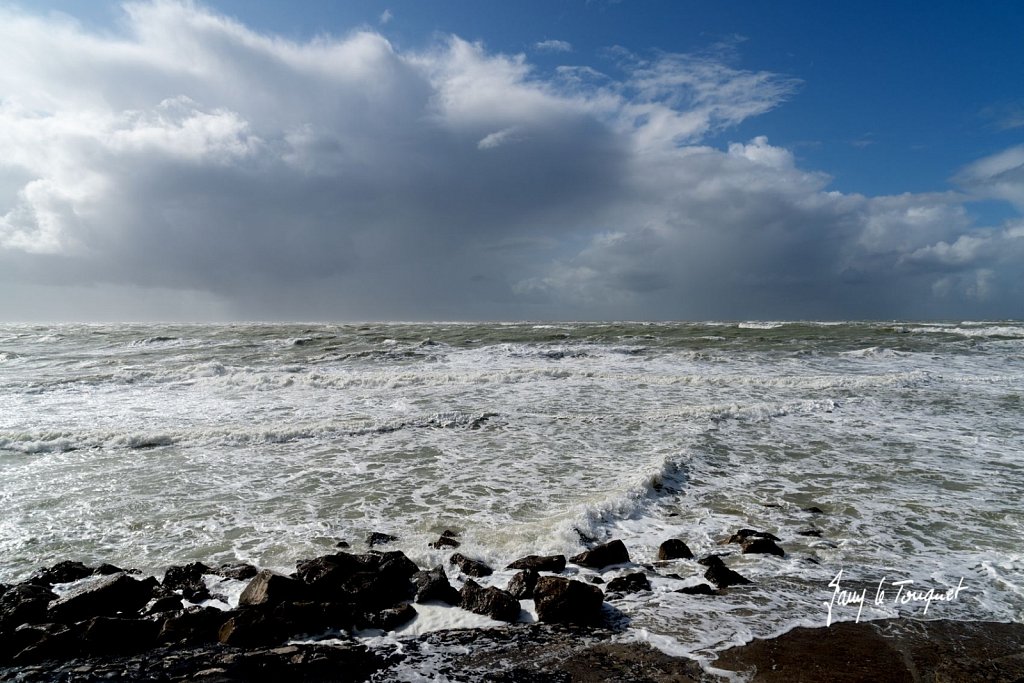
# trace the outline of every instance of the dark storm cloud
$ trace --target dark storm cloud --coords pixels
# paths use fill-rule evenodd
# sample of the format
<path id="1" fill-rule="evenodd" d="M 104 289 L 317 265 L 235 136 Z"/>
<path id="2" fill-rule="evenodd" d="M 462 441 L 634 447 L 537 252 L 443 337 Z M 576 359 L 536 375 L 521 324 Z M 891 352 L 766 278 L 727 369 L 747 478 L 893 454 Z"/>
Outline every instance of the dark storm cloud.
<path id="1" fill-rule="evenodd" d="M 975 229 L 963 208 L 964 195 L 938 194 L 870 198 L 827 191 L 828 177 L 796 168 L 791 154 L 761 138 L 723 150 L 699 146 L 704 137 L 779 106 L 799 84 L 771 73 L 739 70 L 710 56 L 622 54 L 617 76 L 569 67 L 550 80 L 534 72 L 525 57 L 489 53 L 484 46 L 449 37 L 425 52 L 402 53 L 380 35 L 366 31 L 299 44 L 259 33 L 189 3 L 128 4 L 121 36 L 91 35 L 70 21 L 3 11 L 0 21 L 0 290 L 9 293 L 0 315 L 21 318 L 40 306 L 57 316 L 94 315 L 105 303 L 125 317 L 179 315 L 190 307 L 212 316 L 316 318 L 710 317 L 887 315 L 986 302 L 995 306 L 1022 286 L 1013 274 L 1024 236 L 1019 225 Z M 956 181 L 973 195 L 1022 203 L 1019 149 L 965 168 Z M 93 307 L 61 309 L 60 290 L 73 302 L 93 296 Z"/>

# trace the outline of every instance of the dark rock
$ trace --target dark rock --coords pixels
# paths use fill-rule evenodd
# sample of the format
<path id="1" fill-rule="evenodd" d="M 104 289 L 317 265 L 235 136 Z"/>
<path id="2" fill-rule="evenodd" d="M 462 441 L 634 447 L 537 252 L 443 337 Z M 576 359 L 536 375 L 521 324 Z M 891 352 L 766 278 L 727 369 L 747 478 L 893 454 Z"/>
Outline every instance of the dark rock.
<path id="1" fill-rule="evenodd" d="M 30 583 L 21 583 L 10 588 L 0 596 L 0 633 L 12 630 L 21 624 L 30 623 L 39 623 L 46 620 L 46 610 L 51 601 L 58 597 L 48 587 Z"/>
<path id="2" fill-rule="evenodd" d="M 336 548 L 346 549 L 351 547 L 349 543 L 348 542 L 344 540 L 339 540 L 335 545 Z"/>
<path id="3" fill-rule="evenodd" d="M 819 507 L 815 506 L 810 506 L 802 509 L 802 511 L 814 514 L 825 514 L 823 510 Z"/>
<path id="4" fill-rule="evenodd" d="M 203 583 L 203 576 L 209 574 L 215 574 L 214 570 L 203 563 L 199 562 L 194 562 L 186 565 L 174 566 L 169 567 L 166 571 L 162 584 L 167 587 L 173 590 L 180 590 Z"/>
<path id="5" fill-rule="evenodd" d="M 52 624 L 41 624 L 39 625 L 23 625 L 4 638 L 0 652 L 9 653 L 6 657 L 0 654 L 0 659 L 7 658 L 19 666 L 42 662 L 46 660 L 65 659 L 76 656 L 79 651 L 79 635 L 64 625 Z"/>
<path id="6" fill-rule="evenodd" d="M 616 539 L 579 554 L 569 560 L 578 565 L 596 569 L 600 569 L 607 566 L 628 563 L 630 560 L 628 552 L 622 541 Z"/>
<path id="7" fill-rule="evenodd" d="M 413 597 L 416 589 L 408 579 L 420 569 L 400 551 L 382 553 L 372 551 L 363 555 L 339 553 L 300 562 L 294 575 L 311 587 L 316 595 L 325 600 L 353 603 L 364 609 L 379 609 L 394 606 Z"/>
<path id="8" fill-rule="evenodd" d="M 213 572 L 218 576 L 226 579 L 241 580 L 249 580 L 253 578 L 257 575 L 259 570 L 251 564 L 243 563 L 233 563 L 229 564 L 223 564 Z"/>
<path id="9" fill-rule="evenodd" d="M 274 617 L 271 610 L 254 609 L 238 610 L 226 621 L 220 627 L 218 633 L 218 641 L 224 645 L 249 648 L 277 644 L 283 642 L 287 637 L 284 628 Z"/>
<path id="10" fill-rule="evenodd" d="M 288 601 L 297 601 L 308 597 L 309 592 L 302 582 L 268 570 L 261 570 L 249 583 L 239 597 L 239 607 L 263 605 L 273 605 Z"/>
<path id="11" fill-rule="evenodd" d="M 604 594 L 598 587 L 577 581 L 555 576 L 543 576 L 538 579 L 534 592 L 534 600 L 539 620 L 546 622 L 587 624 L 595 624 L 601 621 Z"/>
<path id="12" fill-rule="evenodd" d="M 708 570 L 704 573 L 704 578 L 716 585 L 719 588 L 726 588 L 733 585 L 751 584 L 752 582 L 738 573 L 728 568 L 719 556 L 712 555 L 699 562 L 708 566 Z"/>
<path id="13" fill-rule="evenodd" d="M 593 584 L 597 584 L 598 585 L 606 583 L 603 578 L 595 575 L 596 576 L 591 576 L 587 577 L 589 581 Z"/>
<path id="14" fill-rule="evenodd" d="M 465 583 L 460 593 L 460 601 L 462 608 L 500 621 L 513 622 L 518 620 L 521 609 L 519 602 L 512 594 L 495 587 L 484 588 L 469 578 Z"/>
<path id="15" fill-rule="evenodd" d="M 173 615 L 164 620 L 157 637 L 159 642 L 168 644 L 193 645 L 212 643 L 217 642 L 219 629 L 235 612 L 226 612 L 210 607 L 192 607 L 182 612 Z"/>
<path id="16" fill-rule="evenodd" d="M 142 619 L 130 619 L 110 617 L 95 617 L 87 622 L 81 637 L 81 649 L 90 654 L 108 655 L 113 654 L 128 654 L 148 649 L 156 644 L 156 638 L 161 626 L 154 621 Z"/>
<path id="17" fill-rule="evenodd" d="M 5 593 L 11 588 L 11 586 L 7 584 L 0 583 L 0 598 Z"/>
<path id="18" fill-rule="evenodd" d="M 566 563 L 566 557 L 563 555 L 541 556 L 535 555 L 531 555 L 519 559 L 509 564 L 506 569 L 531 569 L 535 571 L 540 571 L 561 572 L 565 569 Z"/>
<path id="19" fill-rule="evenodd" d="M 439 565 L 433 569 L 418 571 L 410 578 L 416 590 L 415 601 L 419 603 L 434 601 L 439 601 L 458 606 L 460 598 L 459 592 L 452 587 L 447 577 L 443 567 Z"/>
<path id="20" fill-rule="evenodd" d="M 748 539 L 753 538 L 759 538 L 777 542 L 781 541 L 781 539 L 767 532 L 762 532 L 750 529 L 740 529 L 729 538 L 728 543 L 736 543 L 741 544 Z"/>
<path id="21" fill-rule="evenodd" d="M 66 583 L 80 580 L 93 575 L 94 569 L 76 561 L 64 561 L 50 567 L 41 569 L 34 573 L 27 579 L 28 583 L 49 587 L 55 584 Z"/>
<path id="22" fill-rule="evenodd" d="M 468 558 L 459 553 L 455 553 L 451 557 L 449 561 L 460 569 L 462 573 L 468 576 L 479 578 L 491 575 L 493 571 L 491 568 L 482 562 Z"/>
<path id="23" fill-rule="evenodd" d="M 146 614 L 156 614 L 183 610 L 184 606 L 181 598 L 175 595 L 158 597 L 149 608 Z"/>
<path id="24" fill-rule="evenodd" d="M 748 538 L 742 542 L 742 553 L 747 554 L 770 554 L 782 557 L 786 552 L 773 541 L 767 538 Z"/>
<path id="25" fill-rule="evenodd" d="M 717 591 L 710 585 L 705 583 L 695 585 L 682 588 L 674 592 L 692 595 L 717 595 Z"/>
<path id="26" fill-rule="evenodd" d="M 441 538 L 458 538 L 458 534 L 450 529 L 445 529 L 441 534 Z"/>
<path id="27" fill-rule="evenodd" d="M 104 576 L 100 575 L 84 581 L 60 597 L 50 603 L 48 613 L 55 622 L 69 623 L 86 620 L 96 616 L 113 616 L 118 614 L 133 615 L 138 613 L 150 600 L 157 585 L 156 579 L 151 578 L 142 582 L 123 573 Z"/>
<path id="28" fill-rule="evenodd" d="M 641 572 L 636 572 L 612 579 L 607 585 L 607 589 L 611 591 L 633 592 L 646 591 L 651 591 L 651 585 L 649 580 L 645 574 Z"/>
<path id="29" fill-rule="evenodd" d="M 351 606 L 345 604 L 311 601 L 300 601 L 243 609 L 233 612 L 219 629 L 218 640 L 223 644 L 244 647 L 276 644 L 301 634 L 316 635 L 330 629 L 346 630 L 352 627 L 354 622 Z"/>
<path id="30" fill-rule="evenodd" d="M 372 548 L 378 545 L 384 545 L 398 540 L 398 537 L 386 533 L 378 532 L 372 532 L 367 536 L 366 541 L 367 545 Z"/>
<path id="31" fill-rule="evenodd" d="M 822 536 L 822 532 L 819 530 L 814 528 L 797 531 L 796 533 L 801 536 L 810 537 L 814 537 L 819 538 Z"/>
<path id="32" fill-rule="evenodd" d="M 433 548 L 437 549 L 450 548 L 457 548 L 461 546 L 460 542 L 453 537 L 449 536 L 442 536 L 437 541 L 431 542 L 428 545 Z"/>
<path id="33" fill-rule="evenodd" d="M 120 573 L 139 574 L 140 572 L 135 569 L 126 570 L 112 564 L 107 563 L 103 563 L 94 570 L 94 573 L 100 575 L 110 575 Z"/>
<path id="34" fill-rule="evenodd" d="M 533 569 L 524 569 L 513 576 L 510 580 L 507 587 L 507 591 L 518 599 L 532 599 L 537 580 L 539 579 L 539 575 L 537 571 Z"/>
<path id="35" fill-rule="evenodd" d="M 596 539 L 588 535 L 579 529 L 574 527 L 574 531 L 576 532 L 579 539 L 582 544 L 586 546 L 590 546 L 596 543 Z"/>
<path id="36" fill-rule="evenodd" d="M 685 542 L 679 539 L 673 538 L 667 540 L 660 545 L 658 553 L 658 560 L 693 559 L 694 555 Z"/>
<path id="37" fill-rule="evenodd" d="M 398 606 L 378 611 L 365 613 L 357 621 L 358 627 L 362 629 L 379 629 L 385 631 L 392 631 L 416 618 L 417 613 L 414 607 L 408 603 Z"/>

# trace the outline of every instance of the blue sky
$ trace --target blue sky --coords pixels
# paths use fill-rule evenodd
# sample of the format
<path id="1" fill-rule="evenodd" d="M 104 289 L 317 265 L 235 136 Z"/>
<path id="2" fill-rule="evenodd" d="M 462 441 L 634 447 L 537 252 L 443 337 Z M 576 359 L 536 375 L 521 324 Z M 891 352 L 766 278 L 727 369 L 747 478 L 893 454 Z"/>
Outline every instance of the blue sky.
<path id="1" fill-rule="evenodd" d="M 1024 290 L 1024 5 L 1014 2 L 425 2 L 209 2 L 1 4 L 8 35 L 0 37 L 0 101 L 7 132 L 0 140 L 0 315 L 4 319 L 700 318 L 1021 317 Z"/>

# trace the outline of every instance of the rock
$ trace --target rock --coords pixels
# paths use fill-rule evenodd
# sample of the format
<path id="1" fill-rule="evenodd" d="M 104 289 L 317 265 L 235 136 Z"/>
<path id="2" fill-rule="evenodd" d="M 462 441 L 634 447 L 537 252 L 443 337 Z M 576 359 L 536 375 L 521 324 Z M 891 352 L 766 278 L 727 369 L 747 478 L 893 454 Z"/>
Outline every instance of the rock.
<path id="1" fill-rule="evenodd" d="M 48 587 L 30 583 L 21 583 L 10 588 L 0 596 L 0 634 L 14 629 L 21 624 L 30 623 L 38 623 L 45 621 L 47 608 L 51 601 L 57 597 Z"/>
<path id="2" fill-rule="evenodd" d="M 819 507 L 815 506 L 810 506 L 802 509 L 803 512 L 807 512 L 813 514 L 825 514 L 823 510 Z"/>
<path id="3" fill-rule="evenodd" d="M 467 579 L 460 593 L 461 606 L 465 609 L 500 621 L 513 622 L 518 620 L 521 609 L 519 602 L 514 596 L 506 591 L 493 587 L 484 588 L 471 579 Z"/>
<path id="4" fill-rule="evenodd" d="M 438 565 L 435 569 L 418 571 L 410 578 L 416 590 L 415 601 L 419 603 L 434 601 L 439 601 L 458 606 L 460 600 L 459 592 L 452 587 L 442 566 Z"/>
<path id="5" fill-rule="evenodd" d="M 311 601 L 298 601 L 236 610 L 221 626 L 218 633 L 218 639 L 222 644 L 243 647 L 277 644 L 297 635 L 317 635 L 329 629 L 346 630 L 352 627 L 354 622 L 351 606 L 338 603 Z"/>
<path id="6" fill-rule="evenodd" d="M 87 622 L 81 637 L 81 646 L 84 651 L 90 654 L 108 655 L 113 654 L 123 655 L 148 649 L 154 645 L 161 626 L 153 621 L 142 619 L 131 619 L 111 617 L 95 617 Z"/>
<path id="7" fill-rule="evenodd" d="M 667 540 L 660 545 L 658 553 L 658 560 L 693 559 L 694 555 L 684 541 L 676 538 L 672 538 Z"/>
<path id="8" fill-rule="evenodd" d="M 693 595 L 717 595 L 717 591 L 710 585 L 705 583 L 701 583 L 693 586 L 689 586 L 679 589 L 673 592 Z"/>
<path id="9" fill-rule="evenodd" d="M 753 538 L 759 538 L 777 542 L 782 540 L 772 534 L 766 532 L 762 532 L 750 529 L 741 529 L 728 538 L 728 543 L 734 543 L 741 544 L 748 539 Z"/>
<path id="10" fill-rule="evenodd" d="M 64 625 L 52 624 L 42 624 L 38 625 L 23 625 L 4 638 L 3 642 L 0 646 L 0 658 L 8 658 L 16 665 L 21 666 L 51 660 L 71 658 L 78 654 L 80 642 L 77 634 Z M 9 653 L 7 657 L 2 656 Z"/>
<path id="11" fill-rule="evenodd" d="M 718 555 L 712 555 L 699 561 L 709 567 L 703 577 L 721 589 L 734 585 L 751 584 L 752 582 L 738 573 L 728 568 Z"/>
<path id="12" fill-rule="evenodd" d="M 287 637 L 282 626 L 273 616 L 271 610 L 254 609 L 238 610 L 226 621 L 219 627 L 217 639 L 223 645 L 248 648 L 279 644 Z"/>
<path id="13" fill-rule="evenodd" d="M 773 541 L 767 538 L 748 538 L 742 542 L 742 553 L 747 554 L 770 554 L 782 557 L 786 552 Z"/>
<path id="14" fill-rule="evenodd" d="M 378 545 L 384 545 L 398 540 L 398 537 L 386 533 L 378 532 L 372 532 L 367 536 L 366 541 L 367 545 L 372 548 Z"/>
<path id="15" fill-rule="evenodd" d="M 591 576 L 587 577 L 589 581 L 593 584 L 597 584 L 598 585 L 606 583 L 603 578 L 595 575 L 596 576 Z"/>
<path id="16" fill-rule="evenodd" d="M 515 597 L 520 600 L 533 598 L 534 591 L 539 575 L 536 570 L 527 568 L 514 575 L 510 580 L 506 590 Z"/>
<path id="17" fill-rule="evenodd" d="M 461 546 L 460 542 L 453 537 L 441 535 L 438 540 L 427 544 L 431 547 L 436 549 L 449 548 L 457 548 Z"/>
<path id="18" fill-rule="evenodd" d="M 458 538 L 459 534 L 449 529 L 445 529 L 441 534 L 441 538 Z"/>
<path id="19" fill-rule="evenodd" d="M 50 618 L 57 622 L 68 623 L 86 620 L 95 616 L 135 615 L 152 599 L 153 593 L 158 584 L 153 578 L 143 581 L 137 580 L 123 573 L 104 576 L 100 575 L 84 581 L 60 597 L 50 603 L 48 611 Z"/>
<path id="20" fill-rule="evenodd" d="M 335 545 L 336 548 L 346 549 L 351 547 L 349 543 L 348 542 L 344 540 L 339 540 Z"/>
<path id="21" fill-rule="evenodd" d="M 173 590 L 181 590 L 188 587 L 203 583 L 203 576 L 209 574 L 215 574 L 214 570 L 203 563 L 199 562 L 196 562 L 185 565 L 178 565 L 169 567 L 166 571 L 162 584 L 167 587 Z"/>
<path id="22" fill-rule="evenodd" d="M 372 551 L 363 555 L 339 553 L 300 562 L 294 575 L 312 588 L 315 594 L 324 600 L 353 603 L 363 609 L 381 609 L 394 606 L 415 596 L 415 588 L 409 580 L 420 569 L 400 551 L 382 553 Z"/>
<path id="23" fill-rule="evenodd" d="M 597 569 L 601 569 L 607 566 L 628 563 L 630 560 L 628 552 L 622 541 L 616 539 L 572 557 L 570 561 L 581 566 Z"/>
<path id="24" fill-rule="evenodd" d="M 810 529 L 800 530 L 796 532 L 800 536 L 821 538 L 822 533 L 819 529 Z"/>
<path id="25" fill-rule="evenodd" d="M 604 597 L 603 591 L 595 586 L 558 576 L 543 576 L 538 579 L 534 592 L 534 600 L 539 620 L 546 622 L 587 624 L 595 624 L 601 622 Z"/>
<path id="26" fill-rule="evenodd" d="M 170 616 L 162 622 L 157 638 L 158 642 L 169 644 L 194 645 L 218 642 L 218 632 L 222 624 L 230 618 L 233 612 L 226 612 L 210 607 L 192 607 L 182 612 Z"/>
<path id="27" fill-rule="evenodd" d="M 612 579 L 607 585 L 607 589 L 610 591 L 633 592 L 646 591 L 651 591 L 651 585 L 646 575 L 641 572 L 636 572 Z"/>
<path id="28" fill-rule="evenodd" d="M 479 578 L 491 575 L 493 571 L 491 568 L 482 562 L 468 558 L 459 553 L 455 553 L 451 557 L 449 561 L 460 569 L 462 573 L 468 576 Z"/>
<path id="29" fill-rule="evenodd" d="M 175 595 L 158 597 L 149 608 L 146 614 L 156 614 L 183 610 L 184 606 L 181 598 Z"/>
<path id="30" fill-rule="evenodd" d="M 220 567 L 213 571 L 216 575 L 226 579 L 241 580 L 249 580 L 253 578 L 257 575 L 259 570 L 251 564 L 243 563 L 232 563 L 230 564 L 222 564 Z"/>
<path id="31" fill-rule="evenodd" d="M 7 584 L 0 583 L 0 598 L 5 593 L 11 588 L 11 586 Z"/>
<path id="32" fill-rule="evenodd" d="M 50 567 L 41 569 L 34 573 L 27 579 L 28 583 L 49 587 L 55 584 L 68 583 L 86 578 L 94 574 L 94 569 L 76 561 L 64 561 Z"/>
<path id="33" fill-rule="evenodd" d="M 289 601 L 298 601 L 308 597 L 309 592 L 302 582 L 268 570 L 261 570 L 249 583 L 240 595 L 238 603 L 239 607 L 266 605 L 274 605 Z"/>
<path id="34" fill-rule="evenodd" d="M 399 606 L 385 609 L 380 611 L 364 613 L 357 621 L 358 627 L 362 629 L 379 629 L 385 631 L 391 631 L 411 621 L 417 617 L 417 612 L 411 604 L 404 604 Z"/>
<path id="35" fill-rule="evenodd" d="M 507 565 L 506 569 L 518 569 L 522 570 L 529 569 L 536 571 L 562 572 L 565 568 L 566 564 L 566 557 L 562 555 L 541 556 L 535 555 L 531 555 L 519 559 Z"/>
<path id="36" fill-rule="evenodd" d="M 140 572 L 135 569 L 126 570 L 112 564 L 104 563 L 97 567 L 94 571 L 95 574 L 104 575 L 108 575 L 120 573 L 139 574 Z"/>

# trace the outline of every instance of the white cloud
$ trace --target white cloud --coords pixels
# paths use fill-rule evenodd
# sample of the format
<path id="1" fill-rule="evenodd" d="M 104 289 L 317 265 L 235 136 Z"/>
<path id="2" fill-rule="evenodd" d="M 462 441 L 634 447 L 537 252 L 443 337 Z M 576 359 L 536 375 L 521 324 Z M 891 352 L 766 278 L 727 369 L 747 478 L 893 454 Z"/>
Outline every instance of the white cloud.
<path id="1" fill-rule="evenodd" d="M 389 23 L 393 20 L 394 16 L 390 9 L 385 9 L 379 17 L 379 22 L 381 25 L 385 25 Z"/>
<path id="2" fill-rule="evenodd" d="M 573 48 L 570 42 L 560 40 L 544 40 L 536 43 L 534 47 L 539 51 L 558 52 L 571 52 Z"/>
<path id="3" fill-rule="evenodd" d="M 38 305 L 57 312 L 62 287 L 80 311 L 83 287 L 131 315 L 132 301 L 173 312 L 188 304 L 218 315 L 301 318 L 692 317 L 922 315 L 921 301 L 995 305 L 1023 293 L 1019 264 L 1024 231 L 1018 224 L 982 229 L 973 226 L 959 193 L 936 193 L 873 198 L 830 191 L 828 176 L 799 168 L 791 152 L 759 137 L 717 149 L 706 138 L 779 106 L 797 90 L 798 82 L 769 72 L 740 70 L 711 56 L 663 54 L 648 60 L 619 50 L 619 70 L 601 74 L 588 67 L 563 68 L 550 78 L 538 73 L 523 55 L 502 55 L 452 35 L 422 52 L 402 51 L 372 30 L 301 42 L 265 35 L 193 4 L 165 1 L 127 5 L 123 35 L 95 34 L 65 19 L 0 9 L 0 294 L 7 318 Z M 1022 205 L 1020 147 L 965 168 L 957 180 L 975 196 L 1001 197 Z"/>

